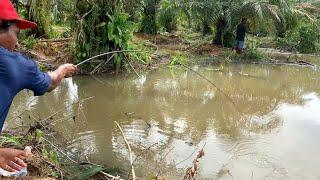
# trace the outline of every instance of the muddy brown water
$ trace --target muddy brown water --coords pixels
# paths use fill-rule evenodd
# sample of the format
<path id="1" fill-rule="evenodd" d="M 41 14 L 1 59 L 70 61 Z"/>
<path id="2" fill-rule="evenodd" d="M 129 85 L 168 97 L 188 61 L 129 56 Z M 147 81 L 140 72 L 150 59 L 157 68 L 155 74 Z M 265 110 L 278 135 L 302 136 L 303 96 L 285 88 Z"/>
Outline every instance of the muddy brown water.
<path id="1" fill-rule="evenodd" d="M 143 74 L 139 77 L 135 76 L 78 76 L 63 82 L 61 86 L 53 92 L 42 97 L 33 97 L 31 92 L 24 91 L 16 97 L 6 124 L 6 128 L 30 124 L 27 120 L 23 122 L 17 117 L 21 113 L 34 119 L 43 119 L 62 108 L 61 112 L 50 121 L 54 123 L 56 128 L 68 141 L 67 149 L 75 153 L 81 153 L 81 157 L 87 156 L 91 161 L 109 166 L 111 165 L 130 170 L 128 153 L 125 143 L 114 121 L 120 123 L 136 157 L 135 167 L 138 175 L 144 179 L 158 173 L 166 175 L 170 179 L 181 179 L 187 167 L 191 166 L 199 150 L 204 147 L 205 155 L 200 161 L 199 179 L 319 179 L 320 153 L 320 89 L 319 72 L 309 68 L 288 66 L 246 65 L 231 65 L 222 67 L 202 67 L 194 66 L 193 69 L 204 75 L 231 97 L 237 108 L 210 84 L 190 71 L 178 68 L 172 69 L 161 69 Z M 224 68 L 220 71 L 216 71 L 217 68 Z"/>

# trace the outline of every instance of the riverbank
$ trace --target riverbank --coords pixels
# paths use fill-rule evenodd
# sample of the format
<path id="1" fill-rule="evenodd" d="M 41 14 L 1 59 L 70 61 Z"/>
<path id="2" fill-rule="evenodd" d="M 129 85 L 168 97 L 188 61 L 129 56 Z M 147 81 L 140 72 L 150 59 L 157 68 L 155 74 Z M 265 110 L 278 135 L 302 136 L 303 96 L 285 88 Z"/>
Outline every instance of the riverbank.
<path id="1" fill-rule="evenodd" d="M 28 172 L 27 176 L 18 178 L 21 179 L 41 179 L 45 180 L 62 179 L 112 179 L 119 180 L 126 176 L 126 171 L 110 166 L 109 168 L 104 166 L 89 162 L 88 160 L 81 161 L 71 152 L 65 149 L 61 143 L 61 139 L 57 140 L 57 138 L 52 136 L 53 131 L 49 134 L 48 130 L 40 130 L 39 127 L 30 127 L 36 129 L 27 132 L 26 134 L 17 133 L 16 131 L 4 132 L 0 138 L 0 142 L 2 147 L 18 149 L 24 149 L 24 147 L 32 147 L 32 152 L 25 161 L 28 166 L 27 168 Z M 13 179 L 9 177 L 0 176 L 3 179 Z M 116 174 L 115 176 L 108 173 Z"/>
<path id="2" fill-rule="evenodd" d="M 198 33 L 178 32 L 174 34 L 159 34 L 154 36 L 136 32 L 131 43 L 131 47 L 138 50 L 142 49 L 145 51 L 150 52 L 142 55 L 138 55 L 138 57 L 148 59 L 147 62 L 141 63 L 141 61 L 132 60 L 129 68 L 122 69 L 122 72 L 129 71 L 129 72 L 138 71 L 147 71 L 156 69 L 160 67 L 178 64 L 176 62 L 187 64 L 210 65 L 237 63 L 239 62 L 248 63 L 265 63 L 279 65 L 291 64 L 302 65 L 311 65 L 317 62 L 318 55 L 287 52 L 277 49 L 271 44 L 268 45 L 264 44 L 261 48 L 252 44 L 257 40 L 253 37 L 247 38 L 247 48 L 244 54 L 238 55 L 233 49 L 227 48 L 217 45 L 211 43 L 212 36 L 205 36 L 205 37 Z M 77 61 L 73 57 L 72 52 L 73 40 L 70 38 L 62 38 L 64 39 L 44 40 L 37 40 L 32 49 L 22 48 L 21 51 L 25 54 L 32 57 L 37 60 L 41 68 L 46 71 L 55 69 L 58 65 L 66 63 L 74 63 Z M 119 72 L 112 68 L 94 73 L 114 74 Z M 80 67 L 80 74 L 92 74 L 92 72 L 88 72 Z"/>
<path id="3" fill-rule="evenodd" d="M 95 179 L 120 179 L 120 175 L 124 175 L 124 171 L 116 168 L 109 168 L 90 162 L 86 159 L 81 158 L 66 149 L 63 141 L 60 135 L 55 132 L 50 124 L 42 121 L 38 121 L 33 125 L 28 128 L 23 127 L 23 130 L 19 128 L 12 130 L 3 132 L 0 138 L 1 147 L 19 149 L 25 149 L 26 146 L 32 148 L 31 152 L 25 161 L 28 166 L 27 169 L 28 173 L 26 177 L 21 177 L 18 179 L 43 179 L 47 180 L 60 179 L 86 179 L 90 178 Z M 9 177 L 0 176 L 3 179 L 13 179 Z M 119 174 L 116 176 L 112 176 L 109 172 Z"/>

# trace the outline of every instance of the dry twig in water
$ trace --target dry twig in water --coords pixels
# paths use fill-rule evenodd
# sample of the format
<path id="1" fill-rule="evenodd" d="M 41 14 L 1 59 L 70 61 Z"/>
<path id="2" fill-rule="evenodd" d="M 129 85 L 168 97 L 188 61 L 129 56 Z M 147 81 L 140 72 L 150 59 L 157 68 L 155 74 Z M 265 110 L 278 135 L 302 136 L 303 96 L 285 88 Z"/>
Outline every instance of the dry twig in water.
<path id="1" fill-rule="evenodd" d="M 134 180 L 136 180 L 136 178 L 133 164 L 132 151 L 130 146 L 127 140 L 121 127 L 118 122 L 115 121 L 116 124 L 121 132 L 122 135 L 128 148 L 129 152 L 130 162 L 131 166 L 132 178 Z"/>
<path id="2" fill-rule="evenodd" d="M 202 148 L 198 153 L 197 157 L 194 161 L 192 167 L 191 167 L 187 169 L 186 174 L 183 179 L 186 180 L 194 180 L 200 165 L 199 163 L 199 159 L 203 157 L 204 156 L 204 152 Z"/>

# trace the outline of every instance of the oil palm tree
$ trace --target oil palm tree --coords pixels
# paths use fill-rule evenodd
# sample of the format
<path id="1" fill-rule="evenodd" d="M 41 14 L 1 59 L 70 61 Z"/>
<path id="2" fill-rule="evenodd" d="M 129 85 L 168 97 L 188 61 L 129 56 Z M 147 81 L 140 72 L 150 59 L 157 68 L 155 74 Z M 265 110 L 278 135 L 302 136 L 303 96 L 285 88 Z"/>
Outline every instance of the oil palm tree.
<path id="1" fill-rule="evenodd" d="M 74 1 L 72 0 L 52 0 L 52 12 L 53 22 L 57 24 L 63 24 L 67 23 L 68 19 L 69 20 L 71 19 L 69 18 L 72 14 L 72 12 L 74 8 Z"/>
<path id="2" fill-rule="evenodd" d="M 38 37 L 44 37 L 49 38 L 52 33 L 51 22 L 52 21 L 51 12 L 47 10 L 49 9 L 50 11 L 51 7 L 51 0 L 22 0 L 18 2 L 25 7 L 25 14 L 26 18 L 37 23 L 38 24 L 38 28 L 34 31 L 35 36 Z"/>
<path id="3" fill-rule="evenodd" d="M 162 0 L 160 4 L 159 13 L 159 24 L 163 27 L 165 31 L 170 32 L 177 30 L 177 25 L 180 14 L 178 7 L 178 5 L 176 1 L 164 0 Z"/>
<path id="4" fill-rule="evenodd" d="M 207 26 L 208 24 L 216 27 L 216 35 L 214 41 L 216 44 L 227 45 L 230 40 L 237 25 L 242 18 L 248 18 L 251 22 L 259 25 L 267 20 L 271 20 L 275 27 L 278 36 L 283 36 L 284 33 L 295 26 L 297 22 L 297 16 L 305 13 L 299 10 L 298 10 L 287 0 L 237 0 L 239 1 L 231 0 L 170 0 L 177 4 L 179 8 L 183 10 L 189 17 L 202 23 Z"/>
<path id="5" fill-rule="evenodd" d="M 76 51 L 75 55 L 79 63 L 80 62 L 85 59 L 94 55 L 109 51 L 128 49 L 128 42 L 132 36 L 132 27 L 128 19 L 128 14 L 124 13 L 122 1 L 114 0 L 96 0 L 92 1 L 82 0 L 77 0 L 75 3 L 74 21 L 71 25 L 75 35 L 75 47 Z M 103 60 L 112 59 L 114 63 L 113 65 L 118 69 L 123 65 L 124 54 L 106 56 Z M 87 70 L 92 70 L 96 64 L 88 64 Z"/>
<path id="6" fill-rule="evenodd" d="M 144 0 L 143 3 L 143 19 L 142 19 L 140 31 L 146 33 L 151 34 L 155 34 L 158 32 L 158 28 L 156 18 L 157 11 L 161 0 Z"/>

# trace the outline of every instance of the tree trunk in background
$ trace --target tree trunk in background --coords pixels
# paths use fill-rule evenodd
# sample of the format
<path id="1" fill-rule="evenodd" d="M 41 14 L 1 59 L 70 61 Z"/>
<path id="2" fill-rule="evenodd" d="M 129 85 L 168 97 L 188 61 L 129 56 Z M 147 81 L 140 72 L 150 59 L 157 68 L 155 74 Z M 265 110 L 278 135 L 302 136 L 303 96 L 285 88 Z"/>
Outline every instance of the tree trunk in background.
<path id="1" fill-rule="evenodd" d="M 220 19 L 216 24 L 216 29 L 217 29 L 215 38 L 212 43 L 215 44 L 220 45 L 224 47 L 234 47 L 236 43 L 235 37 L 233 33 L 230 29 L 227 28 L 227 24 L 225 20 L 224 19 Z"/>
<path id="2" fill-rule="evenodd" d="M 153 34 L 153 35 L 157 34 L 158 30 L 158 28 L 156 20 L 156 15 L 159 3 L 160 3 L 160 0 L 145 0 L 145 6 L 143 12 L 143 19 L 141 25 L 140 32 L 143 32 L 149 34 Z"/>
<path id="3" fill-rule="evenodd" d="M 216 35 L 214 40 L 213 41 L 214 44 L 223 45 L 224 42 L 223 35 L 225 33 L 226 29 L 226 23 L 224 19 L 219 19 L 217 23 L 216 24 Z"/>
<path id="4" fill-rule="evenodd" d="M 27 16 L 28 20 L 36 22 L 38 26 L 37 29 L 33 30 L 36 37 L 50 38 L 52 35 L 52 19 L 50 11 L 51 7 L 49 6 L 51 5 L 50 0 L 29 0 L 26 8 L 28 17 Z"/>
<path id="5" fill-rule="evenodd" d="M 202 31 L 203 35 L 210 35 L 212 33 L 211 28 L 207 20 L 203 20 L 202 24 L 203 28 Z"/>

